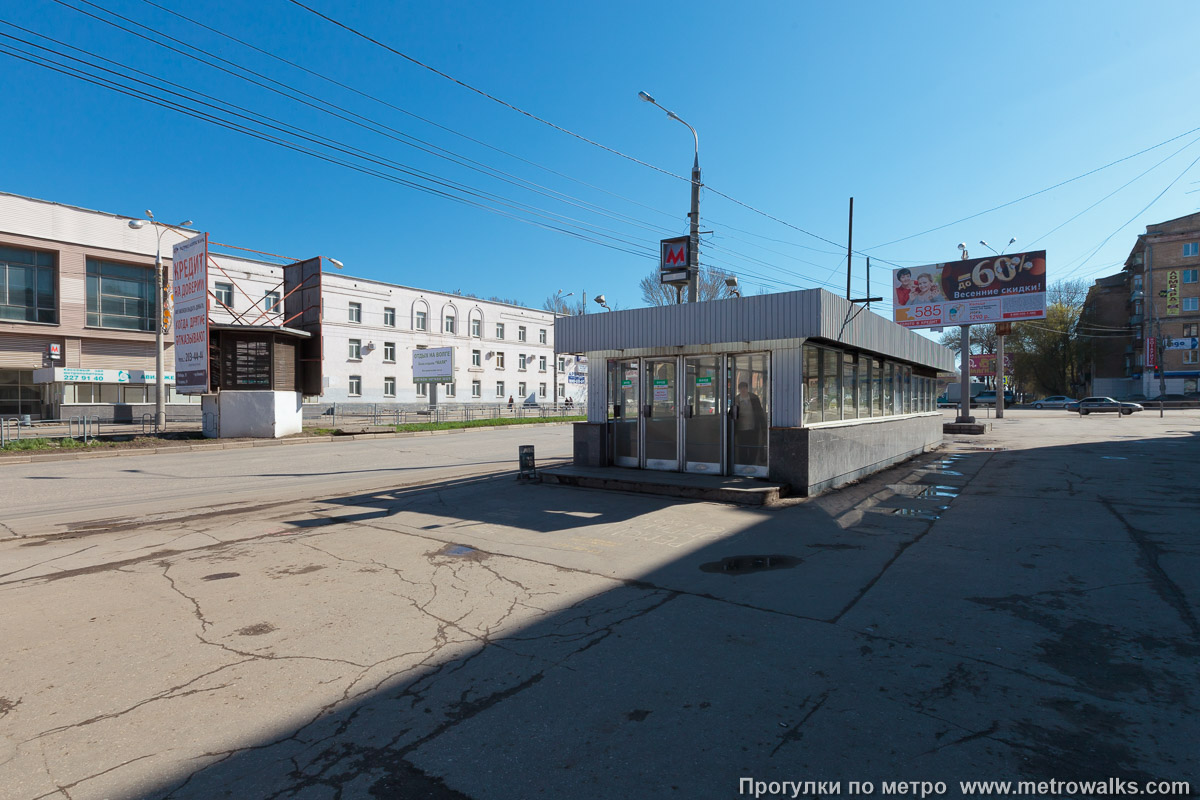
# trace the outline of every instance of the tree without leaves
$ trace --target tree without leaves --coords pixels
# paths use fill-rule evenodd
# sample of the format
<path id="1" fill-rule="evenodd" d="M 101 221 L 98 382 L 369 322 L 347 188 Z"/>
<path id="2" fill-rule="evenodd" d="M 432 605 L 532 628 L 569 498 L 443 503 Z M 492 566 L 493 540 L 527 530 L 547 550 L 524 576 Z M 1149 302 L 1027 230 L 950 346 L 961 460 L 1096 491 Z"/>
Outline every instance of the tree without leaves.
<path id="1" fill-rule="evenodd" d="M 706 301 L 727 298 L 732 296 L 725 282 L 727 278 L 732 277 L 731 273 L 715 268 L 701 268 L 698 282 L 699 301 Z M 649 305 L 654 306 L 673 305 L 677 303 L 677 293 L 674 287 L 659 283 L 659 270 L 655 269 L 639 282 L 642 300 Z M 686 285 L 683 290 L 683 301 L 687 301 L 687 290 Z"/>
<path id="2" fill-rule="evenodd" d="M 581 315 L 586 313 L 585 303 L 583 297 L 572 298 L 556 295 L 547 296 L 542 305 L 545 310 L 565 316 L 570 316 Z M 570 301 L 574 298 L 574 302 Z"/>

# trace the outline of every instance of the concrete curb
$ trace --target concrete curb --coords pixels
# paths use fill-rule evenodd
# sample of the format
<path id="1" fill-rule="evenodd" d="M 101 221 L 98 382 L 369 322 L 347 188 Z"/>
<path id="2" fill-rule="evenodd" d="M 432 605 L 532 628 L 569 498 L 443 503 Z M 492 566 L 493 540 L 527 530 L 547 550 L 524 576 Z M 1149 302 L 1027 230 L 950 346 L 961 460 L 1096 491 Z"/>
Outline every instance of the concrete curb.
<path id="1" fill-rule="evenodd" d="M 34 452 L 16 455 L 0 455 L 0 466 L 38 462 L 79 460 L 83 459 L 150 455 L 155 454 L 241 449 L 326 442 L 410 438 L 414 437 L 465 433 L 475 431 L 492 431 L 500 429 L 571 425 L 575 422 L 549 422 L 545 423 L 528 423 L 520 425 L 484 426 L 433 431 L 377 433 L 363 433 L 338 436 L 330 435 L 318 435 L 280 439 L 269 439 L 229 442 L 212 441 L 193 444 L 152 448 L 81 452 Z"/>

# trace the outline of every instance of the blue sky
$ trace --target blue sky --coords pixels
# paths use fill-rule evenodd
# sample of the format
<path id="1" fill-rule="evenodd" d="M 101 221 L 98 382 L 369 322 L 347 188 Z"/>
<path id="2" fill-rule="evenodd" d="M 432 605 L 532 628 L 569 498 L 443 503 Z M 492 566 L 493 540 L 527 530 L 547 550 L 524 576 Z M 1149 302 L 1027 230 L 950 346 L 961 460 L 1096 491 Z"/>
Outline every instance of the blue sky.
<path id="1" fill-rule="evenodd" d="M 702 195 L 702 261 L 733 271 L 752 292 L 823 286 L 844 293 L 847 198 L 855 196 L 854 249 L 873 255 L 872 294 L 886 294 L 890 264 L 915 265 L 956 258 L 958 241 L 984 256 L 979 239 L 1048 250 L 1048 279 L 1097 277 L 1115 272 L 1143 226 L 1200 209 L 1200 151 L 1195 58 L 1196 4 L 1187 2 L 841 3 L 771 2 L 551 3 L 305 3 L 462 82 L 667 173 L 687 175 L 694 147 L 689 131 L 636 97 L 644 89 L 697 128 L 706 189 Z M 4 6 L 0 19 L 261 114 L 289 130 L 362 151 L 368 167 L 408 181 L 419 170 L 421 182 L 500 210 L 498 214 L 300 154 L 0 54 L 6 123 L 0 131 L 0 190 L 132 216 L 150 207 L 161 220 L 193 219 L 213 240 L 295 257 L 333 256 L 354 275 L 434 289 L 504 296 L 536 307 L 556 291 L 605 295 L 623 308 L 641 305 L 636 282 L 655 268 L 657 240 L 687 232 L 688 183 L 565 134 L 376 46 L 286 0 L 243 3 L 161 0 L 157 3 L 383 101 L 375 102 L 206 31 L 142 0 L 32 0 Z M 164 34 L 254 71 L 388 128 L 382 135 L 196 63 Z M 1057 189 L 925 235 L 911 236 L 1044 189 L 1188 132 L 1186 136 Z M 150 28 L 162 48 L 66 7 L 72 5 L 113 22 L 109 10 Z M 396 141 L 406 135 L 502 174 L 484 174 Z M 855 295 L 865 292 L 864 258 L 855 256 Z M 576 236 L 519 221 L 515 216 L 571 230 Z M 785 225 L 728 200 L 717 191 L 784 221 Z M 1 24 L 0 33 L 51 44 Z"/>

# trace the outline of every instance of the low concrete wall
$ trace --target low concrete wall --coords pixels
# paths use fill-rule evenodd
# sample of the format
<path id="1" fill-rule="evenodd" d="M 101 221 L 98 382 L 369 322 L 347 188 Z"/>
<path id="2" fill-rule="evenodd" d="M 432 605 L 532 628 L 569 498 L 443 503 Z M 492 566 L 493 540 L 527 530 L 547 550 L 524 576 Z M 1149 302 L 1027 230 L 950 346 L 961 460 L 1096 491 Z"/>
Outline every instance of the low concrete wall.
<path id="1" fill-rule="evenodd" d="M 771 428 L 769 435 L 770 460 L 768 480 L 790 484 L 795 494 L 812 495 L 846 484 L 937 446 L 942 442 L 942 416 L 939 412 L 900 417 L 826 424 L 802 428 Z"/>
<path id="2" fill-rule="evenodd" d="M 608 466 L 607 445 L 607 423 L 576 422 L 573 426 L 574 445 L 573 456 L 573 463 L 577 466 Z"/>
<path id="3" fill-rule="evenodd" d="M 98 416 L 101 422 L 130 423 L 141 423 L 144 414 L 150 414 L 152 423 L 156 408 L 152 402 L 147 404 L 113 404 L 67 405 L 61 406 L 61 418 L 84 416 L 91 417 Z M 197 404 L 167 404 L 165 408 L 168 422 L 177 421 L 199 421 L 201 417 L 201 406 Z"/>

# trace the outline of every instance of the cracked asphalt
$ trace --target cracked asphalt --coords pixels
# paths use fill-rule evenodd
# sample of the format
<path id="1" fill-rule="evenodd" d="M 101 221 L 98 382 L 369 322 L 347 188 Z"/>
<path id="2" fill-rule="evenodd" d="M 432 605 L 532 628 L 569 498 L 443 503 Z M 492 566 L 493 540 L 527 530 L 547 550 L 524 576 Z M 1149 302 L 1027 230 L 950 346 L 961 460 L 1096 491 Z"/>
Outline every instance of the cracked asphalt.
<path id="1" fill-rule="evenodd" d="M 739 781 L 863 781 L 907 780 L 972 780 L 1185 780 L 1200 788 L 1196 742 L 1200 740 L 1200 539 L 1197 534 L 1200 413 L 1179 411 L 1128 418 L 1013 411 L 985 437 L 947 436 L 944 448 L 812 501 L 755 509 L 516 482 L 516 445 L 535 443 L 541 464 L 570 455 L 569 428 L 3 466 L 0 472 L 0 798 L 523 798 L 738 797 Z"/>

